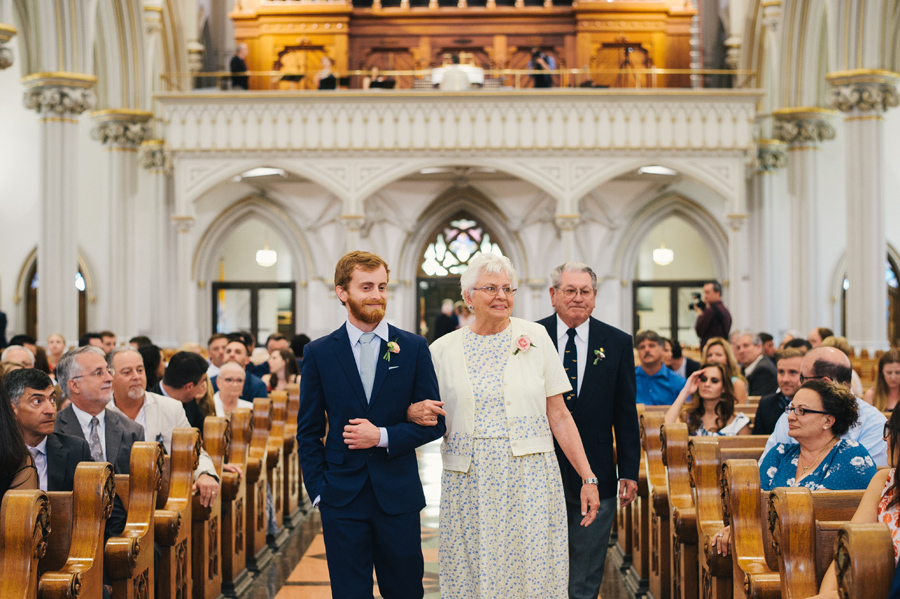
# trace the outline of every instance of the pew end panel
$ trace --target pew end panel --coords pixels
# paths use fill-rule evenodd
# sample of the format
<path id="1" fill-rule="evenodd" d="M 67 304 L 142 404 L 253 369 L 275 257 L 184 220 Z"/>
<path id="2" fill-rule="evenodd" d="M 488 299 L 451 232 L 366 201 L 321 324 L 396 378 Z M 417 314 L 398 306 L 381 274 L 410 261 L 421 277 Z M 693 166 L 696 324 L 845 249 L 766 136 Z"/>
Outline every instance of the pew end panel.
<path id="1" fill-rule="evenodd" d="M 697 598 L 699 590 L 697 563 L 697 543 L 696 510 L 694 506 L 687 463 L 688 427 L 683 421 L 663 425 L 660 434 L 662 454 L 667 477 L 670 529 L 669 542 L 671 593 L 673 599 Z"/>
<path id="2" fill-rule="evenodd" d="M 847 523 L 840 527 L 835 544 L 835 561 L 840 599 L 888 597 L 895 569 L 891 532 L 884 523 Z"/>
<path id="3" fill-rule="evenodd" d="M 221 545 L 221 528 L 222 494 L 220 491 L 209 507 L 203 507 L 198 494 L 193 496 L 191 532 L 192 585 L 193 599 L 216 599 L 221 596 L 222 586 Z M 231 433 L 228 419 L 221 417 L 207 417 L 204 422 L 203 444 L 212 461 L 220 481 L 221 492 L 223 477 L 223 466 L 229 450 Z"/>
<path id="4" fill-rule="evenodd" d="M 11 490 L 4 495 L 0 509 L 0 597 L 7 599 L 34 599 L 37 593 L 38 579 L 38 560 L 46 554 L 51 525 L 50 514 L 50 501 L 45 492 L 38 490 Z"/>
<path id="5" fill-rule="evenodd" d="M 669 548 L 670 538 L 669 505 L 665 467 L 660 433 L 665 419 L 665 414 L 660 411 L 645 411 L 641 418 L 644 437 L 645 458 L 650 501 L 649 523 L 650 527 L 650 539 L 648 589 L 655 599 L 669 599 L 671 585 Z"/>
<path id="6" fill-rule="evenodd" d="M 230 420 L 231 438 L 227 462 L 242 468 L 243 476 L 230 472 L 222 472 L 222 543 L 221 547 L 222 567 L 222 587 L 224 592 L 235 595 L 240 595 L 247 589 L 252 581 L 252 577 L 246 567 L 246 518 L 247 462 L 251 431 L 252 411 L 248 408 L 237 408 L 232 412 Z"/>
<path id="7" fill-rule="evenodd" d="M 245 512 L 246 524 L 245 542 L 247 568 L 255 572 L 262 570 L 272 560 L 272 549 L 266 544 L 267 522 L 266 495 L 267 477 L 267 441 L 272 421 L 271 404 L 269 398 L 255 398 L 251 423 L 251 432 L 246 471 L 246 508 Z"/>

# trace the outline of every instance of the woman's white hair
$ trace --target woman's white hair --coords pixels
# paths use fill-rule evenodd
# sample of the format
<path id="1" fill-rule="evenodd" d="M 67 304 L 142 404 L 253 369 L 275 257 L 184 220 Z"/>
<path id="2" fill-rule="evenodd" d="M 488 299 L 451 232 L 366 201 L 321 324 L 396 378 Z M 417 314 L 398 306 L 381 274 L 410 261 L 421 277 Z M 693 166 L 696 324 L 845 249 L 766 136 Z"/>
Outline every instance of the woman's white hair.
<path id="1" fill-rule="evenodd" d="M 504 256 L 489 252 L 483 252 L 476 255 L 468 264 L 468 269 L 460 276 L 461 292 L 465 300 L 465 294 L 471 294 L 478 280 L 482 274 L 494 274 L 504 272 L 510 278 L 510 284 L 512 288 L 518 288 L 518 278 L 517 273 L 510 260 Z"/>

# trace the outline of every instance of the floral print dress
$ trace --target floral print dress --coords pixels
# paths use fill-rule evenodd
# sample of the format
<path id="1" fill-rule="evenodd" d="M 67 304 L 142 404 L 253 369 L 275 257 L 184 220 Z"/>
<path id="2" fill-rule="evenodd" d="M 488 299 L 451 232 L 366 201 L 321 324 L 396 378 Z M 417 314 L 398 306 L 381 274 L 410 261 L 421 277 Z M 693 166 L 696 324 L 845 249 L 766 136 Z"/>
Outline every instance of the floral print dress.
<path id="1" fill-rule="evenodd" d="M 864 446 L 855 441 L 841 439 L 830 451 L 815 469 L 797 483 L 796 476 L 800 445 L 796 443 L 775 445 L 766 455 L 760 465 L 761 488 L 766 491 L 779 487 L 806 487 L 812 490 L 822 489 L 839 490 L 865 489 L 877 470 L 874 461 Z"/>
<path id="2" fill-rule="evenodd" d="M 882 491 L 882 495 L 877 510 L 879 521 L 885 523 L 891 532 L 895 564 L 900 560 L 900 504 L 895 504 L 888 508 L 888 505 L 894 497 L 895 493 L 892 488 L 896 474 L 896 469 L 892 468 Z"/>
<path id="3" fill-rule="evenodd" d="M 530 429 L 549 435 L 549 425 L 546 416 L 508 420 L 504 406 L 503 376 L 512 343 L 508 328 L 499 334 L 482 336 L 463 329 L 466 365 L 475 399 L 475 426 L 471 441 L 473 458 L 468 472 L 442 471 L 440 512 L 440 586 L 442 599 L 514 599 L 519 598 L 564 599 L 568 597 L 568 548 L 566 509 L 559 468 L 554 451 L 514 457 L 510 446 L 510 430 Z"/>

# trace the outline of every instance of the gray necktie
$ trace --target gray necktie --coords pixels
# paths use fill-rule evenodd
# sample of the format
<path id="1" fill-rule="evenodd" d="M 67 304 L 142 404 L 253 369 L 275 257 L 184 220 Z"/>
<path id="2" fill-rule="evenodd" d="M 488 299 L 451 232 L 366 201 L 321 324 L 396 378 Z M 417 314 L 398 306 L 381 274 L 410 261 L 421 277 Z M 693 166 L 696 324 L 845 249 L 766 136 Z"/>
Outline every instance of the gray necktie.
<path id="1" fill-rule="evenodd" d="M 89 443 L 92 460 L 95 462 L 101 462 L 105 461 L 103 455 L 102 447 L 100 442 L 99 433 L 99 421 L 97 417 L 92 417 L 90 424 L 91 425 Z"/>
<path id="2" fill-rule="evenodd" d="M 371 395 L 375 374 L 375 359 L 371 344 L 375 337 L 375 333 L 363 333 L 360 338 L 360 374 L 367 401 L 371 402 Z"/>
<path id="3" fill-rule="evenodd" d="M 46 474 L 42 477 L 42 473 L 46 473 L 46 468 L 44 453 L 38 448 L 33 448 L 29 446 L 28 448 L 33 457 L 35 468 L 38 473 L 39 485 L 42 491 L 47 491 L 45 482 L 46 478 Z"/>

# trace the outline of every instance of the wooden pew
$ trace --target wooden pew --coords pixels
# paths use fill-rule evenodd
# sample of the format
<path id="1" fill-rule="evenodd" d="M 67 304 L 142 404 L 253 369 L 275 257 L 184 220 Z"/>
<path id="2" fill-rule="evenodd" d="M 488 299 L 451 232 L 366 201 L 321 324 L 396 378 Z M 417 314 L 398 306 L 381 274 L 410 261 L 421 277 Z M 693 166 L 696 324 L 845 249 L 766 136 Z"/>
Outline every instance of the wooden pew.
<path id="1" fill-rule="evenodd" d="M 154 560 L 155 510 L 157 494 L 161 484 L 164 462 L 163 444 L 152 442 L 139 442 L 133 444 L 130 460 L 130 475 L 116 475 L 116 492 L 127 511 L 127 521 L 121 536 L 107 539 L 104 555 L 105 572 L 113 588 L 113 596 L 117 599 L 137 599 L 152 597 L 155 584 Z"/>
<path id="2" fill-rule="evenodd" d="M 884 523 L 846 523 L 839 528 L 835 546 L 835 561 L 839 592 L 842 599 L 869 598 L 877 598 L 888 597 L 895 570 L 892 540 L 889 528 Z"/>
<path id="3" fill-rule="evenodd" d="M 222 498 L 220 492 L 209 507 L 202 507 L 199 494 L 193 496 L 191 533 L 192 585 L 193 599 L 216 599 L 221 596 L 222 587 L 221 540 Z M 223 472 L 222 467 L 229 448 L 231 431 L 229 421 L 222 417 L 207 417 L 204 421 L 203 444 L 213 463 L 218 477 L 222 481 Z"/>
<path id="4" fill-rule="evenodd" d="M 276 532 L 273 539 L 269 539 L 275 551 L 287 541 L 289 534 L 288 530 L 284 527 L 284 473 L 284 429 L 287 416 L 287 393 L 283 391 L 272 391 L 270 396 L 272 420 L 270 426 L 266 449 L 267 456 L 266 461 L 267 479 L 273 502 Z"/>
<path id="5" fill-rule="evenodd" d="M 35 599 L 37 595 L 38 577 L 38 560 L 45 555 L 50 531 L 50 502 L 46 494 L 39 490 L 12 490 L 4 495 L 0 509 L 0 596 L 4 599 Z"/>
<path id="6" fill-rule="evenodd" d="M 221 548 L 222 564 L 222 587 L 224 592 L 234 596 L 240 595 L 249 588 L 253 578 L 246 566 L 247 553 L 246 548 L 246 521 L 247 515 L 246 478 L 248 453 L 251 431 L 250 427 L 252 414 L 250 408 L 237 408 L 232 412 L 230 420 L 231 440 L 227 462 L 239 466 L 244 473 L 242 477 L 232 472 L 222 472 L 222 544 Z"/>
<path id="7" fill-rule="evenodd" d="M 192 428 L 175 428 L 173 432 L 171 444 L 170 474 L 168 492 L 164 509 L 156 510 L 154 520 L 156 543 L 160 546 L 161 552 L 159 571 L 158 589 L 160 597 L 185 598 L 189 597 L 190 590 L 192 553 L 191 534 L 193 496 L 192 491 L 194 470 L 198 467 L 201 444 L 199 430 Z"/>
<path id="8" fill-rule="evenodd" d="M 115 480 L 112 466 L 107 463 L 82 462 L 77 466 L 74 478 L 74 490 L 70 492 L 48 492 L 51 528 L 47 552 L 37 565 L 40 577 L 38 592 L 42 599 L 77 597 L 101 597 L 103 584 L 103 573 L 104 533 L 107 519 L 111 513 L 115 494 Z"/>
<path id="9" fill-rule="evenodd" d="M 665 415 L 663 411 L 645 411 L 641 418 L 642 442 L 644 446 L 649 498 L 649 543 L 649 550 L 648 593 L 656 599 L 668 599 L 671 587 L 671 579 L 669 545 L 670 532 L 666 470 L 663 458 L 660 431 L 664 423 Z"/>
<path id="10" fill-rule="evenodd" d="M 284 426 L 283 469 L 284 474 L 283 479 L 283 517 L 285 525 L 295 529 L 303 519 L 303 513 L 301 509 L 302 493 L 302 479 L 300 471 L 296 437 L 298 428 L 299 396 L 299 384 L 292 384 L 287 386 L 287 393 L 288 399 L 286 421 Z"/>
<path id="11" fill-rule="evenodd" d="M 664 425 L 660 431 L 662 456 L 666 467 L 670 529 L 668 552 L 670 556 L 669 569 L 671 576 L 670 596 L 674 599 L 686 599 L 698 597 L 699 585 L 697 563 L 697 533 L 696 516 L 687 458 L 687 450 L 689 437 L 687 424 L 679 422 Z"/>
<path id="12" fill-rule="evenodd" d="M 724 519 L 732 528 L 731 542 L 733 599 L 777 599 L 781 593 L 780 580 L 777 559 L 772 548 L 772 540 L 768 525 L 768 491 L 762 491 L 757 460 L 749 459 L 729 459 L 724 463 L 722 478 Z"/>
<path id="13" fill-rule="evenodd" d="M 834 558 L 834 546 L 839 527 L 851 519 L 865 490 L 839 491 L 810 491 L 807 487 L 794 488 L 778 488 L 771 491 L 769 497 L 769 524 L 781 576 L 781 596 L 785 599 L 794 599 L 810 597 L 817 594 L 824 574 Z"/>
<path id="14" fill-rule="evenodd" d="M 710 544 L 715 535 L 725 525 L 721 486 L 722 464 L 728 459 L 755 459 L 762 454 L 767 438 L 763 436 L 744 435 L 729 437 L 691 437 L 688 443 L 688 461 L 691 485 L 694 489 L 694 502 L 696 509 L 698 558 L 700 592 L 703 597 L 713 599 L 730 598 L 732 594 L 732 569 L 731 556 L 720 556 Z"/>
<path id="15" fill-rule="evenodd" d="M 267 398 L 255 398 L 251 424 L 251 434 L 247 464 L 245 471 L 246 481 L 246 525 L 245 546 L 247 555 L 246 560 L 247 568 L 257 573 L 266 567 L 272 559 L 272 551 L 266 542 L 267 520 L 266 500 L 267 460 L 268 456 L 267 441 L 272 418 L 271 413 L 271 401 Z"/>

